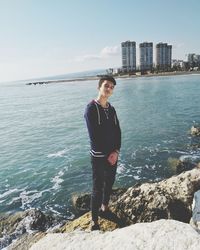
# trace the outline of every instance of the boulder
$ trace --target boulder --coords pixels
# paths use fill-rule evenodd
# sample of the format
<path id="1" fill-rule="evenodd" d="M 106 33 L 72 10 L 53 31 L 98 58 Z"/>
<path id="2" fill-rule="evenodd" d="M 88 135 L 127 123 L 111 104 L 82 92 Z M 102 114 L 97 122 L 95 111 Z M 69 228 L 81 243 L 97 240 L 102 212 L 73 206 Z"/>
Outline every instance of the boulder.
<path id="1" fill-rule="evenodd" d="M 75 209 L 77 214 L 80 215 L 81 215 L 89 211 L 90 211 L 90 200 L 91 194 L 87 193 L 88 194 L 74 194 L 72 197 L 72 203 Z M 116 188 L 118 189 L 113 189 L 112 192 L 110 200 L 111 203 L 115 202 L 121 195 L 127 191 L 127 188 Z"/>
<path id="2" fill-rule="evenodd" d="M 143 222 L 150 222 L 161 219 L 172 219 L 184 222 L 189 223 L 192 215 L 192 204 L 194 193 L 200 189 L 200 168 L 199 165 L 191 170 L 180 174 L 159 182 L 139 184 L 129 188 L 128 190 L 117 196 L 111 201 L 110 205 L 111 213 L 105 218 L 100 218 L 100 227 L 102 231 L 106 230 L 110 230 L 110 226 L 104 226 L 105 220 L 115 223 L 114 227 L 118 228 L 132 224 Z M 70 232 L 77 229 L 88 230 L 89 228 L 91 218 L 89 212 L 74 221 L 66 224 L 62 229 L 61 232 Z"/>
<path id="3" fill-rule="evenodd" d="M 86 231 L 90 231 L 91 214 L 92 213 L 88 212 L 87 213 L 78 218 L 71 222 L 67 223 L 56 232 L 68 233 L 77 230 L 77 229 Z M 104 218 L 100 218 L 99 221 L 100 227 L 102 232 L 103 231 L 112 231 L 119 227 L 119 226 L 116 221 L 114 221 Z"/>
<path id="4" fill-rule="evenodd" d="M 192 126 L 191 129 L 190 133 L 191 131 L 191 135 L 198 136 L 200 136 L 200 127 L 198 126 Z"/>
<path id="5" fill-rule="evenodd" d="M 178 160 L 177 162 L 176 169 L 176 173 L 179 174 L 185 171 L 191 170 L 197 166 L 197 164 L 193 162 L 192 163 L 190 159 L 186 159 L 184 160 Z"/>
<path id="6" fill-rule="evenodd" d="M 191 170 L 172 177 L 168 179 L 155 183 L 146 183 L 142 184 L 137 187 L 131 187 L 115 202 L 112 205 L 113 212 L 122 220 L 127 224 L 132 224 L 140 222 L 149 222 L 161 219 L 172 219 L 177 220 L 188 223 L 192 215 L 192 205 L 193 197 L 195 192 L 200 189 L 200 170 L 199 165 Z"/>
<path id="7" fill-rule="evenodd" d="M 198 192 L 195 192 L 192 206 L 193 212 L 193 213 L 190 223 L 200 234 L 200 190 L 196 191 Z"/>
<path id="8" fill-rule="evenodd" d="M 13 241 L 13 243 L 9 245 L 6 249 L 9 250 L 26 250 L 30 249 L 30 247 L 46 235 L 46 233 L 42 232 L 38 232 L 36 233 L 32 233 L 30 234 L 26 233 L 22 236 L 16 241 Z"/>
<path id="9" fill-rule="evenodd" d="M 174 249 L 179 250 L 195 250 L 199 249 L 200 243 L 200 235 L 188 224 L 177 221 L 171 220 L 160 220 L 150 223 L 140 223 L 116 230 L 112 232 L 106 232 L 104 233 L 95 231 L 90 233 L 83 231 L 78 230 L 70 233 L 47 234 L 47 235 L 31 247 L 30 250 L 51 250 L 60 249 L 65 250 L 70 249 L 105 250 L 123 249 L 130 250 L 136 249 L 145 250 L 153 250 L 151 249 L 160 250 L 170 250 Z"/>

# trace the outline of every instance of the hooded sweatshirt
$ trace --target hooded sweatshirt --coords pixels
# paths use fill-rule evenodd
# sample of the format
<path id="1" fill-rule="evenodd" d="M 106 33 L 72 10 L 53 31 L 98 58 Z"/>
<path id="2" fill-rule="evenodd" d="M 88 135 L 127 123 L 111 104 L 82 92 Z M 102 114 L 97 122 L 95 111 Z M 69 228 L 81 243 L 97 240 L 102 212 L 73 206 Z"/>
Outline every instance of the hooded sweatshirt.
<path id="1" fill-rule="evenodd" d="M 110 103 L 108 103 L 108 108 L 104 108 L 95 100 L 93 100 L 87 105 L 84 116 L 86 121 L 87 126 L 89 135 L 91 148 L 90 152 L 92 156 L 98 158 L 103 157 L 107 157 L 111 152 L 115 151 L 119 151 L 121 146 L 121 131 L 119 123 L 116 112 L 113 106 L 112 107 Z"/>

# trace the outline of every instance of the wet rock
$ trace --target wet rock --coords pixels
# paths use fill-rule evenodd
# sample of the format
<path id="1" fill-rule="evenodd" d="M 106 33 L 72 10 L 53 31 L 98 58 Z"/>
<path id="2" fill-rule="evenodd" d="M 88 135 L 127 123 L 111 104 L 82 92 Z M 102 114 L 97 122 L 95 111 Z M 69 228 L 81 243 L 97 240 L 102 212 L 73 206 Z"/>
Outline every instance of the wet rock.
<path id="1" fill-rule="evenodd" d="M 185 171 L 187 171 L 191 170 L 197 166 L 198 164 L 191 159 L 191 157 L 184 157 L 183 159 L 173 158 L 169 157 L 171 158 L 168 158 L 168 163 L 171 169 L 174 174 L 179 174 Z"/>
<path id="2" fill-rule="evenodd" d="M 82 215 L 87 212 L 90 211 L 90 200 L 91 194 L 87 193 L 88 194 L 77 195 L 73 195 L 72 200 L 73 205 L 78 215 Z M 127 188 L 117 188 L 119 189 L 114 189 L 112 192 L 110 200 L 111 203 L 116 201 L 121 195 L 127 191 Z"/>
<path id="3" fill-rule="evenodd" d="M 192 163 L 190 159 L 185 159 L 184 161 L 180 160 L 177 161 L 176 169 L 176 173 L 179 174 L 185 171 L 191 170 L 197 166 L 197 164 L 193 162 Z"/>
<path id="4" fill-rule="evenodd" d="M 166 180 L 161 181 L 156 183 L 146 183 L 141 185 L 137 187 L 132 187 L 127 190 L 116 202 L 112 204 L 113 211 L 120 219 L 125 221 L 127 225 L 128 224 L 132 224 L 140 222 L 150 222 L 161 219 L 172 219 L 177 220 L 188 223 L 192 215 L 192 203 L 193 197 L 195 192 L 200 189 L 200 170 L 199 166 L 189 171 L 185 172 L 177 176 L 174 176 Z"/>
<path id="5" fill-rule="evenodd" d="M 200 136 L 200 127 L 198 126 L 192 126 L 191 129 L 190 133 L 191 131 L 191 135 L 198 136 Z"/>
<path id="6" fill-rule="evenodd" d="M 54 221 L 52 217 L 46 215 L 39 210 L 35 209 L 31 209 L 26 211 L 17 213 L 12 215 L 4 215 L 0 217 L 0 249 L 7 246 L 8 245 L 15 239 L 20 237 L 21 236 L 26 233 L 30 233 L 33 231 L 44 231 L 48 229 L 53 223 L 53 221 Z"/>

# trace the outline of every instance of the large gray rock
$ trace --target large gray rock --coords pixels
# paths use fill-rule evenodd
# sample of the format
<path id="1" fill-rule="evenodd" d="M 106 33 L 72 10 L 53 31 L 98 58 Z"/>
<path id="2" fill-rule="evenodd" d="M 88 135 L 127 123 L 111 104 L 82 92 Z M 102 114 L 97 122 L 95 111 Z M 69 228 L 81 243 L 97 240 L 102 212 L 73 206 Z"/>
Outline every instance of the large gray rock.
<path id="1" fill-rule="evenodd" d="M 57 234 L 49 234 L 47 235 L 31 247 L 30 250 L 55 250 L 59 249 L 66 250 L 70 250 L 74 249 L 81 250 L 101 250 L 99 249 L 112 250 L 120 249 L 133 250 L 135 249 L 140 250 L 170 250 L 174 249 L 179 250 L 196 250 L 200 249 L 200 235 L 188 224 L 172 220 L 160 220 L 155 222 L 149 223 L 139 223 L 125 228 L 119 229 L 114 230 L 116 231 L 103 233 L 99 232 L 93 232 L 89 233 L 84 231 L 75 231 L 71 233 Z"/>
<path id="2" fill-rule="evenodd" d="M 161 219 L 172 219 L 181 221 L 189 223 L 190 219 L 192 215 L 192 205 L 193 197 L 195 192 L 200 189 L 200 170 L 199 166 L 192 170 L 159 182 L 155 183 L 147 183 L 134 187 L 129 188 L 117 201 L 112 204 L 112 208 L 116 215 L 127 224 L 132 224 L 140 222 L 149 222 Z"/>
<path id="3" fill-rule="evenodd" d="M 29 233 L 31 234 L 26 233 L 21 236 L 18 240 L 14 241 L 12 241 L 14 242 L 5 249 L 7 250 L 26 250 L 30 249 L 30 247 L 46 235 L 46 233 L 44 232 L 38 232 L 36 233 Z"/>
<path id="4" fill-rule="evenodd" d="M 190 223 L 199 233 L 200 231 L 200 190 L 197 190 L 199 191 L 195 192 L 192 206 L 193 210 L 193 213 Z"/>

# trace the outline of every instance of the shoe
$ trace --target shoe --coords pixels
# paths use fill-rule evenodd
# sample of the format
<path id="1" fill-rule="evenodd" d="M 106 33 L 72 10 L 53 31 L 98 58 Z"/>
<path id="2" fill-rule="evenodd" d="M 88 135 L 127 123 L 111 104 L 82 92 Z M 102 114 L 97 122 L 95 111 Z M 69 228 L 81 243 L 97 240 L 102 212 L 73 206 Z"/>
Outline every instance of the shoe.
<path id="1" fill-rule="evenodd" d="M 91 227 L 91 231 L 100 230 L 100 227 L 98 223 L 94 223 L 92 220 Z"/>

